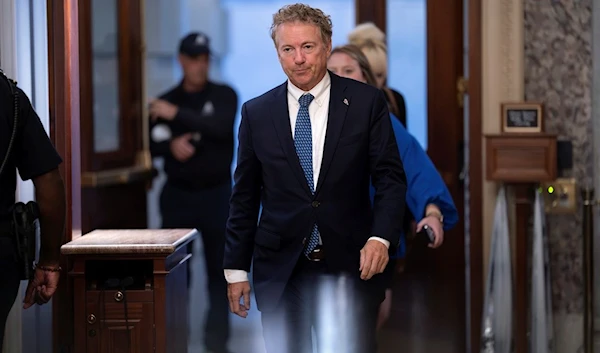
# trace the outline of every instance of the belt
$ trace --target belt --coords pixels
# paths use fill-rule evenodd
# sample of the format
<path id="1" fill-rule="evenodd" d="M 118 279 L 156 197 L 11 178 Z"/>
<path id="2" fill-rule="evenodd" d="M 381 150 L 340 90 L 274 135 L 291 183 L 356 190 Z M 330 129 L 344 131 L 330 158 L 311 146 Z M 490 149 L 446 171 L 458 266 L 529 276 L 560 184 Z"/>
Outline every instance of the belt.
<path id="1" fill-rule="evenodd" d="M 321 261 L 325 259 L 325 254 L 324 249 L 322 245 L 318 245 L 315 249 L 306 255 L 307 259 L 310 261 L 317 262 Z"/>

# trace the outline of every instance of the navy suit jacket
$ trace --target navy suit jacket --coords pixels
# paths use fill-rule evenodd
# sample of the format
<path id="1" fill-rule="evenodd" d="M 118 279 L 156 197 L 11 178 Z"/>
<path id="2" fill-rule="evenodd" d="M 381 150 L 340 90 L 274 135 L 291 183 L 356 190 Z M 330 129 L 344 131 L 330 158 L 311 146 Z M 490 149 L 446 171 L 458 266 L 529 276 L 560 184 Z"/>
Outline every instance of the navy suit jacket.
<path id="1" fill-rule="evenodd" d="M 234 175 L 234 185 L 230 202 L 230 215 L 227 223 L 224 268 L 249 271 L 252 264 L 254 288 L 259 310 L 266 311 L 275 308 L 302 252 L 304 240 L 309 236 L 314 223 L 318 224 L 329 271 L 359 278 L 360 251 L 371 236 L 381 237 L 391 242 L 390 251 L 394 252 L 398 244 L 403 222 L 406 187 L 404 171 L 391 125 L 386 101 L 382 92 L 374 87 L 349 79 L 342 78 L 330 72 L 331 79 L 329 111 L 322 164 L 314 196 L 309 188 L 294 147 L 287 104 L 287 82 L 244 104 L 239 132 L 238 162 Z M 363 283 L 379 300 L 383 299 L 385 283 L 379 274 Z M 373 207 L 370 200 L 370 180 L 376 189 Z"/>

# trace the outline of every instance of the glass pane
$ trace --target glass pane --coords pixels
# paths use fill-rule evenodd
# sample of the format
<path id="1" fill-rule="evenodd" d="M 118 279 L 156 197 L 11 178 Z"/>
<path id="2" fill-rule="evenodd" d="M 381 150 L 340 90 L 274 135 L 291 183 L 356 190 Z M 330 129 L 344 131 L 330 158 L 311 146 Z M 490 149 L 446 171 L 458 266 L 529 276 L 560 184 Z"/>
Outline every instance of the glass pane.
<path id="1" fill-rule="evenodd" d="M 388 73 L 388 86 L 398 91 L 404 96 L 406 102 L 408 131 L 420 142 L 423 148 L 427 149 L 427 82 L 426 17 L 426 0 L 387 0 L 387 32 L 389 68 Z"/>
<path id="2" fill-rule="evenodd" d="M 222 0 L 222 4 L 226 8 L 229 17 L 228 38 L 228 53 L 223 59 L 222 73 L 224 81 L 232 84 L 237 92 L 242 103 L 259 95 L 282 83 L 287 79 L 281 68 L 269 31 L 272 21 L 272 16 L 280 7 L 294 2 L 284 0 Z M 332 46 L 347 44 L 347 35 L 355 24 L 355 11 L 354 0 L 318 0 L 316 1 L 303 1 L 308 5 L 319 8 L 331 17 L 333 25 Z M 237 163 L 234 155 L 233 169 Z M 238 112 L 236 127 L 240 117 Z M 237 126 L 234 130 L 237 135 Z"/>
<path id="3" fill-rule="evenodd" d="M 119 149 L 120 132 L 119 125 L 120 120 L 119 107 L 119 98 L 118 45 L 117 31 L 118 27 L 117 0 L 91 0 L 92 20 L 92 35 L 93 109 L 94 135 L 94 149 L 96 153 L 111 152 Z"/>

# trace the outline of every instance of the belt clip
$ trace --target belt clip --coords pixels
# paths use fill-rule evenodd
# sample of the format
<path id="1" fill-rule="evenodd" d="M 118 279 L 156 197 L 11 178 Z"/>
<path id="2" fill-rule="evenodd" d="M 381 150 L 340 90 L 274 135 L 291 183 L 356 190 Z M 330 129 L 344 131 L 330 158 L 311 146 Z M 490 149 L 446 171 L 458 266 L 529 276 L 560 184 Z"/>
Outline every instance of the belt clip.
<path id="1" fill-rule="evenodd" d="M 321 260 L 322 259 L 312 257 L 311 255 L 320 253 L 322 249 L 318 247 L 314 249 L 309 253 L 306 256 L 309 261 L 316 262 L 320 262 Z"/>

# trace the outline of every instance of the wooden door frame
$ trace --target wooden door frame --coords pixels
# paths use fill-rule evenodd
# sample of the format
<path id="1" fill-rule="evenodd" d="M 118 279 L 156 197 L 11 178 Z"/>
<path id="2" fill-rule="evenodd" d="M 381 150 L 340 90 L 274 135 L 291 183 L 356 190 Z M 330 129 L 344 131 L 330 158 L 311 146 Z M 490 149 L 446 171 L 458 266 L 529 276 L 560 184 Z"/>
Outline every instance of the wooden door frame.
<path id="1" fill-rule="evenodd" d="M 387 30 L 387 0 L 355 0 L 355 18 L 356 24 L 360 24 L 366 22 L 372 22 L 385 33 Z"/>
<path id="2" fill-rule="evenodd" d="M 469 258 L 470 313 L 469 317 L 470 325 L 470 352 L 479 352 L 481 333 L 481 325 L 484 295 L 483 250 L 483 206 L 482 189 L 483 185 L 482 114 L 482 0 L 466 0 L 468 8 L 468 41 L 469 45 L 468 58 L 468 87 L 469 103 L 468 107 L 469 121 L 469 147 L 468 151 L 469 159 L 468 173 L 469 179 L 469 227 L 470 231 Z"/>
<path id="3" fill-rule="evenodd" d="M 79 65 L 80 69 L 79 78 L 81 95 L 80 99 L 81 133 L 83 139 L 92 143 L 82 144 L 81 159 L 82 172 L 86 175 L 94 177 L 95 173 L 112 169 L 133 167 L 136 163 L 139 153 L 143 148 L 142 135 L 135 132 L 143 130 L 142 118 L 143 105 L 142 92 L 143 73 L 142 56 L 142 34 L 143 30 L 141 20 L 141 0 L 121 2 L 116 8 L 115 19 L 117 35 L 116 46 L 117 72 L 118 116 L 117 129 L 119 138 L 116 149 L 104 152 L 96 151 L 93 141 L 95 141 L 95 120 L 105 118 L 94 116 L 94 91 L 93 76 L 94 66 L 93 31 L 92 0 L 79 0 L 78 16 L 79 24 Z M 85 215 L 82 222 L 86 225 Z"/>
<path id="4" fill-rule="evenodd" d="M 50 128 L 50 136 L 58 152 L 63 157 L 63 162 L 59 168 L 64 179 L 66 188 L 67 210 L 65 233 L 65 241 L 70 241 L 81 233 L 81 185 L 80 154 L 79 93 L 79 60 L 78 37 L 78 0 L 48 0 L 47 4 L 48 24 L 48 37 Z M 53 315 L 53 351 L 63 353 L 71 352 L 73 339 L 73 313 L 72 286 L 68 274 L 69 265 L 65 257 L 61 257 L 61 265 L 63 269 L 59 288 L 52 301 Z"/>
<path id="5" fill-rule="evenodd" d="M 468 7 L 468 18 L 464 19 L 468 25 L 468 41 L 469 45 L 468 60 L 468 93 L 469 97 L 468 104 L 469 124 L 468 146 L 469 166 L 468 170 L 469 182 L 468 188 L 469 192 L 468 204 L 469 208 L 470 231 L 469 248 L 469 278 L 470 298 L 467 321 L 470 326 L 470 351 L 474 352 L 479 350 L 484 293 L 483 270 L 483 212 L 482 187 L 483 183 L 482 154 L 482 45 L 482 18 L 482 0 L 464 0 Z M 372 22 L 386 33 L 387 26 L 387 0 L 355 0 L 356 18 L 356 23 Z"/>

